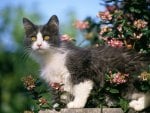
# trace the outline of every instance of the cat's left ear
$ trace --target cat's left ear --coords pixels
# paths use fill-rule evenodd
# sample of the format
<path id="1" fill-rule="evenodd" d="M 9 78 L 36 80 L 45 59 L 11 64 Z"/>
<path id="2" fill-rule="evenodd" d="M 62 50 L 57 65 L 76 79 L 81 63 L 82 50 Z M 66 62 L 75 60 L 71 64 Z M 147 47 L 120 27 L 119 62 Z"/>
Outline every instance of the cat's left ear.
<path id="1" fill-rule="evenodd" d="M 31 30 L 34 29 L 35 25 L 28 19 L 27 18 L 23 18 L 23 22 L 24 28 L 26 32 L 26 33 Z"/>
<path id="2" fill-rule="evenodd" d="M 53 15 L 49 20 L 47 24 L 48 26 L 58 28 L 59 26 L 59 21 L 57 16 L 55 15 Z"/>

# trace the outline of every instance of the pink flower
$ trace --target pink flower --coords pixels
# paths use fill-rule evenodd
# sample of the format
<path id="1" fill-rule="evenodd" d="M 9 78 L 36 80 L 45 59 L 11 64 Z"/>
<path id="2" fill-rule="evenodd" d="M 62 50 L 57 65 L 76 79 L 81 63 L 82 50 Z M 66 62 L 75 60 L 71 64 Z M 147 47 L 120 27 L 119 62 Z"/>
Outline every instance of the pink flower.
<path id="1" fill-rule="evenodd" d="M 138 29 L 140 29 L 145 28 L 148 23 L 149 22 L 147 22 L 143 20 L 139 19 L 135 21 L 134 22 L 134 26 Z"/>
<path id="2" fill-rule="evenodd" d="M 85 28 L 89 28 L 89 23 L 86 21 L 81 21 L 77 20 L 77 22 L 76 20 L 74 24 L 75 28 L 82 30 L 87 29 Z"/>
<path id="3" fill-rule="evenodd" d="M 105 21 L 112 20 L 112 13 L 111 15 L 109 11 L 104 11 L 106 12 L 99 12 L 97 16 L 101 18 L 101 19 Z"/>
<path id="4" fill-rule="evenodd" d="M 108 40 L 107 42 L 109 46 L 116 47 L 123 47 L 123 42 L 116 39 L 110 39 L 112 40 Z"/>
<path id="5" fill-rule="evenodd" d="M 60 39 L 62 40 L 60 41 L 72 41 L 73 39 L 73 38 L 66 34 L 62 35 L 61 35 Z"/>
<path id="6" fill-rule="evenodd" d="M 41 98 L 37 101 L 39 101 L 39 104 L 40 106 L 46 104 L 47 102 L 48 101 L 44 98 Z"/>
<path id="7" fill-rule="evenodd" d="M 129 74 L 123 74 L 119 72 L 112 74 L 111 72 L 110 75 L 111 80 L 110 78 L 110 83 L 114 83 L 119 84 L 126 83 L 129 76 Z"/>
<path id="8" fill-rule="evenodd" d="M 106 32 L 108 32 L 112 31 L 112 28 L 111 28 L 107 26 L 103 26 L 101 29 L 100 33 L 98 34 L 102 35 Z"/>

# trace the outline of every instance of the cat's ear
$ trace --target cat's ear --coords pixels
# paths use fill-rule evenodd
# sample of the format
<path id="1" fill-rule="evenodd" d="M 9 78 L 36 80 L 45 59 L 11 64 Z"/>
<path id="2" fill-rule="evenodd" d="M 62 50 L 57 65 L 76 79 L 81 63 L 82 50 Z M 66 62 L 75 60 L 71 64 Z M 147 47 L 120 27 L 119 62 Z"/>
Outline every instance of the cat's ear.
<path id="1" fill-rule="evenodd" d="M 28 19 L 27 18 L 23 18 L 23 22 L 24 28 L 26 32 L 33 29 L 34 28 L 34 24 Z"/>
<path id="2" fill-rule="evenodd" d="M 47 24 L 49 27 L 53 27 L 58 29 L 59 25 L 59 21 L 57 16 L 55 15 L 53 15 L 49 20 Z"/>

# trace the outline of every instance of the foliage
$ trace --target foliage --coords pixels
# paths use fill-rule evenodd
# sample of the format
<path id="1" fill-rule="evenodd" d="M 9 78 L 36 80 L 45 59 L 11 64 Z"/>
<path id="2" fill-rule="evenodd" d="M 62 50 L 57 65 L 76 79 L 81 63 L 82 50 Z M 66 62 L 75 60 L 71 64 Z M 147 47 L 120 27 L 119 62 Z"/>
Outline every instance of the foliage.
<path id="1" fill-rule="evenodd" d="M 51 104 L 52 106 L 51 99 L 52 101 L 49 88 L 46 83 L 45 85 L 44 82 L 41 81 L 41 79 L 34 79 L 33 76 L 29 75 L 30 76 L 27 76 L 23 78 L 22 79 L 22 80 L 24 84 L 24 86 L 27 90 L 28 95 L 32 95 L 30 96 L 32 101 L 31 105 L 32 109 L 34 112 L 38 112 L 39 110 L 46 109 L 50 109 L 52 108 Z"/>
<path id="2" fill-rule="evenodd" d="M 1 94 L 1 113 L 14 113 L 21 112 L 30 108 L 31 101 L 30 100 L 25 94 L 25 90 L 21 81 L 22 76 L 24 76 L 27 74 L 31 73 L 35 74 L 39 73 L 37 71 L 38 67 L 35 63 L 35 62 L 30 59 L 26 60 L 28 55 L 24 54 L 23 47 L 23 40 L 24 34 L 22 24 L 22 20 L 23 16 L 27 16 L 33 18 L 33 20 L 38 21 L 39 17 L 39 14 L 35 12 L 28 13 L 24 11 L 24 8 L 20 6 L 14 7 L 16 6 L 7 6 L 3 8 L 1 8 L 0 16 L 1 14 L 0 21 L 0 74 Z M 28 67 L 32 65 L 32 68 Z"/>

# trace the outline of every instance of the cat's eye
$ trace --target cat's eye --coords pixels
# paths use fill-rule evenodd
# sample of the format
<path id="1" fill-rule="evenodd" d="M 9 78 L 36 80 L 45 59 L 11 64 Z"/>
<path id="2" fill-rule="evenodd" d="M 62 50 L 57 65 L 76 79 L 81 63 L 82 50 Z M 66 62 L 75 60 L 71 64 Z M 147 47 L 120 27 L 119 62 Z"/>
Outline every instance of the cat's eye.
<path id="1" fill-rule="evenodd" d="M 44 40 L 48 41 L 50 38 L 49 36 L 44 36 Z"/>
<path id="2" fill-rule="evenodd" d="M 36 41 L 36 37 L 34 36 L 32 36 L 31 39 L 32 41 Z"/>

